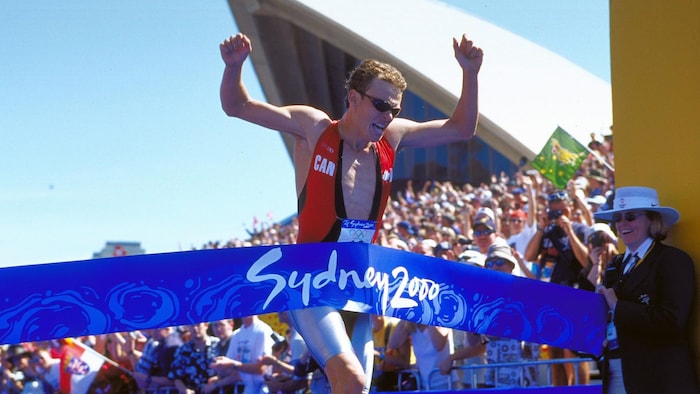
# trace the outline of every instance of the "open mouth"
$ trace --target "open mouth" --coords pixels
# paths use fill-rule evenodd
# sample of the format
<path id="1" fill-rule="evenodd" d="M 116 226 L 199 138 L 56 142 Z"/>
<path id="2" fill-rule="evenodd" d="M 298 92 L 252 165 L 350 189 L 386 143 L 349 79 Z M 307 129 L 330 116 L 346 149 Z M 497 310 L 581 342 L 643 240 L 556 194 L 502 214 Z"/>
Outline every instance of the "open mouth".
<path id="1" fill-rule="evenodd" d="M 377 123 L 372 123 L 372 127 L 376 132 L 380 134 L 383 133 L 386 127 L 386 125 L 384 125 Z"/>

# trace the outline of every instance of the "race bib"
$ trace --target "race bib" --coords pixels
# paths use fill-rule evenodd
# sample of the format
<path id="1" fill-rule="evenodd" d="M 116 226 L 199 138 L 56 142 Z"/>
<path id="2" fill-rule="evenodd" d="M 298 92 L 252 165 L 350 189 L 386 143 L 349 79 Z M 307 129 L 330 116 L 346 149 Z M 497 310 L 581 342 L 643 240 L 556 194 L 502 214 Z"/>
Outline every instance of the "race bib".
<path id="1" fill-rule="evenodd" d="M 377 225 L 375 221 L 351 219 L 342 219 L 341 231 L 337 242 L 352 242 L 371 243 L 376 230 Z"/>

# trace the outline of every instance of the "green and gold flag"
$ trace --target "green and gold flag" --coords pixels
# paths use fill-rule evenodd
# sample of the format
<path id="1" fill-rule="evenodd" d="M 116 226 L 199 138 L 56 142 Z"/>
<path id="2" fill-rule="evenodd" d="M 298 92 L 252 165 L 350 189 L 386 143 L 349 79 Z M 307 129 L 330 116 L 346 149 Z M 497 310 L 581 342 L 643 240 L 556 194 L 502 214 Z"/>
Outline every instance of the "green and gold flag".
<path id="1" fill-rule="evenodd" d="M 584 159 L 586 158 L 589 152 L 585 146 L 577 141 L 573 137 L 559 126 L 553 133 L 541 151 L 530 164 L 536 169 L 546 178 L 550 180 L 558 189 L 565 189 L 568 181 L 572 178 Z"/>

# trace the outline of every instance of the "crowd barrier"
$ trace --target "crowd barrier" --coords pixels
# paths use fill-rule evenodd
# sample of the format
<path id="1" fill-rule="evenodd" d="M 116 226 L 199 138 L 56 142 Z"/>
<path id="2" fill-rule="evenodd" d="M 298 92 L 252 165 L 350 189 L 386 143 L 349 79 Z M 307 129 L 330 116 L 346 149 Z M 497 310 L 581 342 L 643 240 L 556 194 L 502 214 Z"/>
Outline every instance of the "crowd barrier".
<path id="1" fill-rule="evenodd" d="M 546 393 L 550 392 L 563 393 L 602 393 L 602 387 L 599 383 L 579 384 L 578 374 L 575 374 L 574 386 L 562 387 L 552 385 L 552 366 L 560 364 L 571 363 L 576 365 L 580 363 L 591 363 L 595 360 L 588 358 L 571 358 L 569 359 L 556 359 L 505 363 L 477 364 L 453 367 L 452 371 L 462 372 L 465 376 L 471 376 L 470 380 L 463 377 L 458 381 L 453 381 L 453 374 L 448 375 L 448 386 L 447 391 L 443 389 L 435 390 L 431 388 L 431 382 L 440 373 L 439 369 L 432 370 L 425 381 L 425 390 L 400 390 L 400 392 L 452 392 L 457 389 L 461 392 L 481 392 L 485 391 L 492 392 L 523 393 Z M 478 377 L 477 371 L 491 369 L 498 370 L 504 368 L 514 369 L 519 368 L 525 369 L 534 368 L 540 373 L 544 372 L 544 380 L 539 379 L 535 386 L 521 380 L 518 387 L 496 388 L 489 388 L 481 387 Z M 423 381 L 418 371 L 413 369 L 399 371 L 398 382 L 398 387 L 407 375 L 413 376 L 417 381 L 420 388 Z M 477 389 L 463 388 L 462 382 L 470 381 L 471 386 Z M 525 376 L 521 373 L 520 378 Z"/>
<path id="2" fill-rule="evenodd" d="M 234 384 L 219 388 L 211 392 L 211 394 L 239 394 L 244 392 L 245 385 L 239 382 Z M 175 387 L 170 387 L 148 388 L 139 390 L 137 394 L 180 394 L 179 390 Z"/>

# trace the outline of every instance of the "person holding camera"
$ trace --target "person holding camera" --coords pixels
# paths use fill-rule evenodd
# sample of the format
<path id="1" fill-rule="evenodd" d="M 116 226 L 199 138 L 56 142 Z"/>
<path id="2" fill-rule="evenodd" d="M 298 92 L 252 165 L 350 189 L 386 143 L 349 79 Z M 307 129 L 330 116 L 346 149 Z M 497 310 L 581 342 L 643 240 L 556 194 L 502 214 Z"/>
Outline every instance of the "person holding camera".
<path id="1" fill-rule="evenodd" d="M 603 274 L 604 274 L 608 265 L 618 253 L 617 244 L 617 238 L 611 229 L 610 226 L 604 223 L 596 223 L 591 226 L 589 234 L 587 238 L 587 245 L 590 251 L 587 279 L 593 286 L 597 286 L 601 283 Z"/>
<path id="2" fill-rule="evenodd" d="M 593 291 L 595 287 L 585 278 L 585 270 L 588 262 L 589 250 L 585 243 L 586 236 L 590 230 L 587 225 L 570 220 L 573 205 L 571 199 L 566 191 L 558 191 L 549 195 L 547 199 L 548 208 L 546 217 L 540 219 L 537 229 L 526 250 L 525 261 L 539 261 L 537 272 L 538 279 L 566 286 Z M 553 384 L 559 386 L 572 385 L 576 382 L 573 363 L 553 365 L 552 371 Z M 575 353 L 569 350 L 550 347 L 550 355 L 552 359 L 569 358 L 577 357 Z M 589 378 L 588 363 L 578 363 L 579 384 L 587 384 Z"/>
<path id="3" fill-rule="evenodd" d="M 546 218 L 540 218 L 535 234 L 528 244 L 525 255 L 526 261 L 539 261 L 538 276 L 541 280 L 572 287 L 578 288 L 582 286 L 589 290 L 594 290 L 591 285 L 582 285 L 581 276 L 582 269 L 586 267 L 588 259 L 588 249 L 584 242 L 589 231 L 588 225 L 570 220 L 572 205 L 568 193 L 564 191 L 551 193 L 548 197 L 548 208 Z"/>

